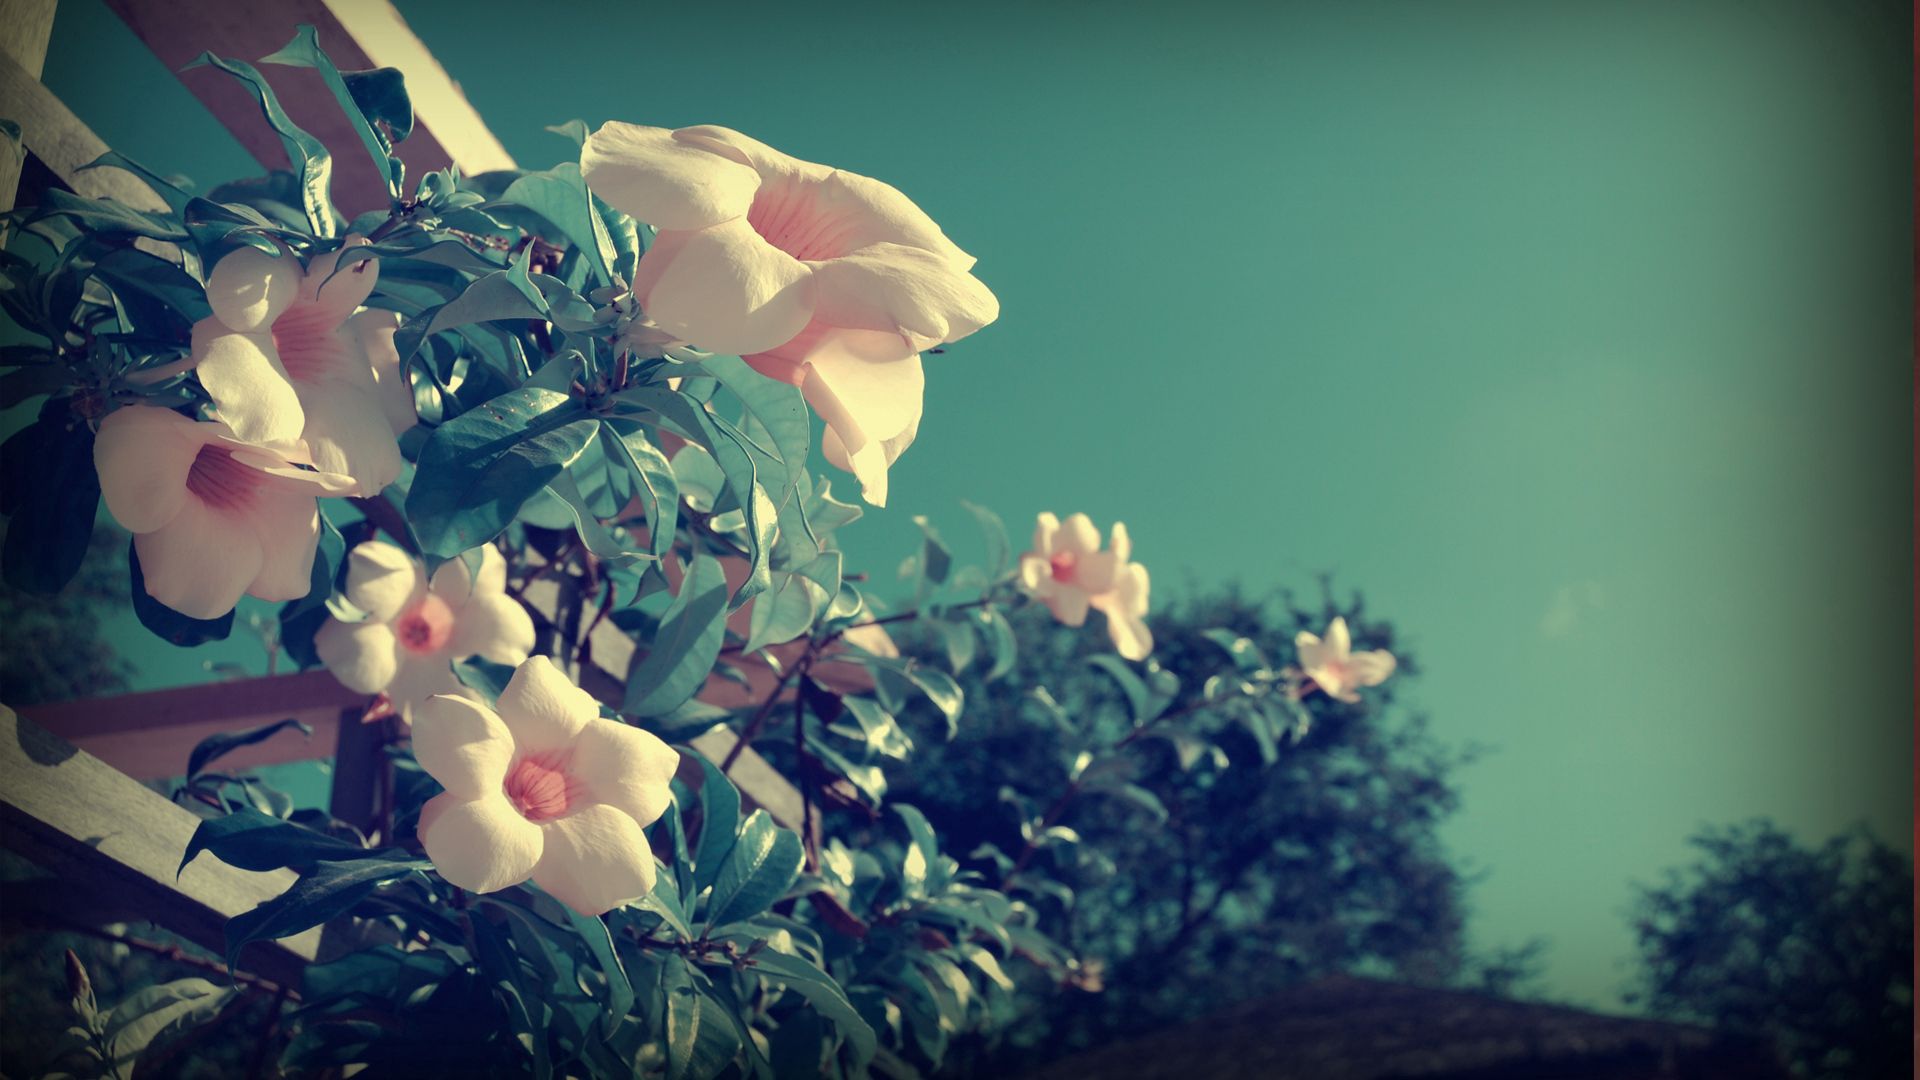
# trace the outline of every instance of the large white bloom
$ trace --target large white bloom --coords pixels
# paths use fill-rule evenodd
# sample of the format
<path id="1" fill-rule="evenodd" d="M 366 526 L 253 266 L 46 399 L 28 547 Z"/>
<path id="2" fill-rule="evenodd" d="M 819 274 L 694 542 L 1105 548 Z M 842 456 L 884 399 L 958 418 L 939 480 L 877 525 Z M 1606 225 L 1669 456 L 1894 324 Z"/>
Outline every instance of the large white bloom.
<path id="1" fill-rule="evenodd" d="M 1130 561 L 1131 539 L 1124 523 L 1114 523 L 1108 550 L 1102 551 L 1099 532 L 1087 515 L 1076 512 L 1063 523 L 1057 516 L 1049 512 L 1038 515 L 1032 549 L 1020 558 L 1021 586 L 1048 607 L 1058 621 L 1073 627 L 1083 626 L 1090 608 L 1103 612 L 1116 650 L 1129 660 L 1143 660 L 1153 651 L 1152 635 L 1144 620 L 1149 609 L 1150 581 L 1146 568 Z"/>
<path id="2" fill-rule="evenodd" d="M 970 272 L 976 260 L 956 246 L 908 197 L 881 181 L 791 157 L 726 127 L 702 126 L 671 130 L 610 121 L 586 140 L 580 164 L 588 182 L 606 202 L 656 227 L 659 235 L 639 264 L 633 289 L 647 317 L 663 329 L 706 350 L 740 355 L 759 372 L 796 384 L 827 426 L 822 450 L 832 463 L 857 475 L 869 503 L 885 505 L 888 467 L 914 438 L 921 414 L 924 379 L 918 352 L 966 336 L 998 318 L 998 301 Z"/>
<path id="3" fill-rule="evenodd" d="M 300 469 L 288 450 L 244 443 L 224 424 L 196 421 L 169 410 L 151 406 L 128 406 L 102 419 L 94 447 L 95 467 L 109 512 L 133 536 L 147 592 L 162 604 L 192 618 L 217 618 L 232 609 L 244 593 L 275 602 L 308 595 L 319 532 L 317 497 L 342 494 L 352 487 L 348 477 Z"/>
<path id="4" fill-rule="evenodd" d="M 1349 628 L 1343 617 L 1335 617 L 1328 626 L 1325 639 L 1303 630 L 1296 636 L 1296 648 L 1300 665 L 1306 675 L 1331 697 L 1351 704 L 1360 701 L 1357 688 L 1379 685 L 1392 675 L 1397 665 L 1396 659 L 1386 650 L 1352 652 Z"/>
<path id="5" fill-rule="evenodd" d="M 364 693 L 385 693 L 402 716 L 409 719 L 419 704 L 434 695 L 465 692 L 451 668 L 451 661 L 477 655 L 500 664 L 518 665 L 527 659 L 536 637 L 529 613 L 505 593 L 506 564 L 499 551 L 490 545 L 480 549 L 478 574 L 471 574 L 463 558 L 449 559 L 428 579 L 420 563 L 396 546 L 378 542 L 359 543 L 349 554 L 345 591 L 346 599 L 368 615 L 364 621 L 348 622 L 330 617 L 313 640 L 319 657 L 342 684 Z"/>
<path id="6" fill-rule="evenodd" d="M 597 703 L 542 656 L 523 662 L 492 709 L 461 697 L 432 697 L 418 710 L 412 729 L 413 750 L 422 767 L 447 789 L 423 807 L 418 832 L 426 853 L 444 879 L 473 892 L 492 892 L 532 879 L 562 903 L 583 915 L 597 915 L 650 892 L 655 879 L 654 859 L 642 829 L 665 811 L 679 755 L 649 732 L 600 717 Z"/>
<path id="7" fill-rule="evenodd" d="M 354 313 L 370 294 L 379 275 L 375 260 L 360 261 L 335 274 L 341 251 L 318 255 L 303 269 L 296 258 L 242 246 L 219 260 L 210 274 L 205 289 L 213 314 L 193 327 L 191 358 L 217 413 L 245 441 L 272 443 L 304 439 L 318 467 L 353 477 L 359 495 L 374 495 L 400 475 L 402 461 L 395 438 L 402 418 L 390 388 L 383 397 L 376 367 L 390 386 L 402 383 L 390 331 L 394 317 L 381 311 Z M 364 238 L 349 237 L 345 246 L 365 244 Z"/>

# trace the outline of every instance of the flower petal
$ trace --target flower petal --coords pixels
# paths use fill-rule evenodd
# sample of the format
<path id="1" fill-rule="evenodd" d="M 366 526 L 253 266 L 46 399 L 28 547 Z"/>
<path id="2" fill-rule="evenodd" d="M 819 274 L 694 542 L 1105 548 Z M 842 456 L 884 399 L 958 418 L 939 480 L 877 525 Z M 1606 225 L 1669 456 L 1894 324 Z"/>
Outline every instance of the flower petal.
<path id="1" fill-rule="evenodd" d="M 1117 652 L 1126 659 L 1137 662 L 1145 660 L 1153 651 L 1153 640 L 1151 632 L 1143 620 L 1116 611 L 1107 611 L 1106 615 L 1109 634 Z"/>
<path id="2" fill-rule="evenodd" d="M 614 806 L 643 826 L 657 820 L 671 801 L 669 785 L 679 765 L 679 754 L 650 732 L 619 722 L 597 718 L 584 729 L 575 744 L 570 773 L 583 783 L 590 800 Z"/>
<path id="3" fill-rule="evenodd" d="M 240 247 L 220 259 L 208 276 L 205 288 L 206 298 L 215 318 L 227 329 L 244 333 L 259 330 L 267 326 L 292 303 L 299 291 L 300 273 L 297 261 L 288 255 L 271 255 L 249 245 Z"/>
<path id="4" fill-rule="evenodd" d="M 1047 559 L 1054 553 L 1061 524 L 1059 518 L 1053 512 L 1041 512 L 1037 516 L 1035 529 L 1032 542 L 1032 552 Z"/>
<path id="5" fill-rule="evenodd" d="M 1108 592 L 1114 587 L 1119 564 L 1111 552 L 1097 551 L 1080 556 L 1073 566 L 1073 580 L 1077 585 L 1091 594 L 1098 595 Z"/>
<path id="6" fill-rule="evenodd" d="M 314 651 L 331 674 L 345 687 L 363 693 L 377 693 L 385 690 L 396 674 L 399 664 L 399 646 L 390 626 L 378 621 L 351 623 L 331 618 L 314 634 Z"/>
<path id="7" fill-rule="evenodd" d="M 1051 566 L 1046 557 L 1037 554 L 1029 553 L 1021 556 L 1019 567 L 1020 576 L 1023 587 L 1030 592 L 1038 592 L 1051 580 Z"/>
<path id="8" fill-rule="evenodd" d="M 816 273 L 815 318 L 835 326 L 897 333 L 905 336 L 916 352 L 962 338 L 998 319 L 998 300 L 981 282 L 943 257 L 922 249 L 880 242 L 845 256 L 812 264 Z"/>
<path id="9" fill-rule="evenodd" d="M 908 197 L 886 182 L 843 170 L 835 170 L 822 181 L 817 199 L 817 213 L 843 222 L 842 241 L 848 252 L 877 243 L 891 243 L 928 250 L 963 271 L 970 270 L 977 260 L 950 241 L 938 225 Z"/>
<path id="10" fill-rule="evenodd" d="M 311 493 L 263 487 L 255 491 L 252 503 L 245 509 L 245 517 L 260 542 L 263 558 L 259 571 L 247 591 L 251 596 L 270 601 L 301 599 L 311 591 L 313 569 L 320 529 L 317 502 Z"/>
<path id="11" fill-rule="evenodd" d="M 433 592 L 452 607 L 459 608 L 476 596 L 497 595 L 505 594 L 506 561 L 498 549 L 489 544 L 479 548 L 479 568 L 477 579 L 470 575 L 466 560 L 473 552 L 445 562 L 436 570 L 429 584 Z"/>
<path id="12" fill-rule="evenodd" d="M 1336 658 L 1344 659 L 1349 655 L 1351 648 L 1351 640 L 1348 626 L 1344 617 L 1336 616 L 1328 625 L 1326 636 L 1326 644 Z"/>
<path id="13" fill-rule="evenodd" d="M 1079 556 L 1087 555 L 1099 550 L 1101 541 L 1098 530 L 1093 524 L 1089 516 L 1084 513 L 1074 513 L 1067 518 L 1056 540 L 1056 550 Z"/>
<path id="14" fill-rule="evenodd" d="M 861 485 L 863 500 L 874 506 L 885 507 L 889 493 L 888 461 L 884 444 L 868 440 L 856 451 L 849 454 L 838 430 L 830 427 L 822 435 L 822 455 L 835 467 L 853 474 Z"/>
<path id="15" fill-rule="evenodd" d="M 755 170 L 736 160 L 716 153 L 697 141 L 676 139 L 674 131 L 610 120 L 589 136 L 583 146 L 580 162 L 583 177 L 595 193 L 608 204 L 662 230 L 694 230 L 745 215 L 762 180 Z"/>
<path id="16" fill-rule="evenodd" d="M 532 873 L 534 881 L 560 902 L 581 915 L 597 916 L 627 901 L 643 897 L 651 891 L 655 877 L 654 857 L 639 824 L 628 814 L 610 805 L 592 805 L 574 814 L 548 823 L 544 828 L 545 849 Z"/>
<path id="17" fill-rule="evenodd" d="M 1091 598 L 1085 590 L 1069 584 L 1059 584 L 1041 598 L 1056 619 L 1067 627 L 1078 627 L 1084 625 L 1091 605 Z"/>
<path id="18" fill-rule="evenodd" d="M 1383 650 L 1369 650 L 1351 654 L 1346 668 L 1352 682 L 1358 686 L 1378 686 L 1394 673 L 1398 660 L 1390 653 Z"/>
<path id="19" fill-rule="evenodd" d="M 304 411 L 287 372 L 280 359 L 271 334 L 265 331 L 243 333 L 230 330 L 213 318 L 194 324 L 191 352 L 201 384 L 213 400 L 219 416 L 243 442 L 255 443 L 289 443 L 299 438 L 305 422 Z"/>
<path id="20" fill-rule="evenodd" d="M 442 877 L 458 887 L 480 893 L 498 891 L 527 880 L 542 857 L 545 841 L 544 830 L 523 818 L 499 791 L 466 801 L 448 791 L 433 798 L 422 808 L 418 832 L 423 847 Z"/>
<path id="21" fill-rule="evenodd" d="M 131 406 L 114 411 L 101 421 L 94 445 L 94 460 L 102 494 L 110 512 L 123 528 L 135 533 L 150 532 L 163 526 L 177 514 L 188 496 L 186 481 L 205 438 L 198 423 L 170 410 L 151 406 Z"/>
<path id="22" fill-rule="evenodd" d="M 373 497 L 399 477 L 404 461 L 375 391 L 346 384 L 324 383 L 308 385 L 301 396 L 307 419 L 302 433 L 317 469 L 350 476 L 356 485 L 353 495 Z"/>
<path id="23" fill-rule="evenodd" d="M 787 342 L 807 326 L 812 310 L 813 275 L 806 265 L 778 250 L 752 230 L 744 218 L 737 217 L 694 232 L 664 234 L 643 257 L 635 285 L 636 294 L 647 284 L 641 299 L 646 315 L 667 331 L 708 351 L 738 355 L 766 351 Z"/>
<path id="24" fill-rule="evenodd" d="M 441 694 L 475 699 L 474 693 L 460 682 L 452 671 L 450 662 L 445 656 L 415 655 L 402 651 L 398 670 L 384 691 L 403 718 L 411 722 L 415 711 L 426 701 Z"/>
<path id="25" fill-rule="evenodd" d="M 159 529 L 135 535 L 134 542 L 148 594 L 165 606 L 192 618 L 213 619 L 230 612 L 260 571 L 264 559 L 259 539 L 245 521 L 208 510 L 198 499 L 188 498 L 170 521 Z"/>
<path id="26" fill-rule="evenodd" d="M 378 262 L 372 258 L 358 261 L 336 272 L 341 255 L 346 249 L 365 245 L 369 242 L 363 236 L 351 235 L 345 238 L 340 249 L 317 256 L 310 260 L 300 283 L 299 294 L 301 300 L 330 312 L 335 327 L 345 322 L 369 297 L 378 279 Z"/>
<path id="27" fill-rule="evenodd" d="M 369 540 L 356 546 L 348 553 L 348 566 L 344 592 L 347 600 L 377 621 L 392 622 L 413 600 L 418 590 L 424 586 L 422 568 L 409 554 L 395 545 Z"/>
<path id="28" fill-rule="evenodd" d="M 529 615 L 519 602 L 504 595 L 484 594 L 473 599 L 458 611 L 453 635 L 446 650 L 449 656 L 462 657 L 478 655 L 492 662 L 516 666 L 526 661 L 535 643 L 535 630 Z"/>
<path id="29" fill-rule="evenodd" d="M 843 441 L 856 451 L 863 440 L 884 441 L 917 425 L 922 413 L 925 383 L 924 370 L 917 354 L 901 353 L 899 336 L 886 332 L 839 330 L 825 335 L 810 354 L 811 372 L 802 393 L 822 419 L 840 431 Z M 848 437 L 850 428 L 858 439 Z"/>
<path id="30" fill-rule="evenodd" d="M 1299 666 L 1309 671 L 1323 666 L 1327 651 L 1327 647 L 1317 635 L 1307 631 L 1301 631 L 1296 634 L 1295 647 Z"/>
<path id="31" fill-rule="evenodd" d="M 516 752 L 513 737 L 493 710 L 466 698 L 441 694 L 419 703 L 412 714 L 412 750 L 421 767 L 451 793 L 461 798 L 475 798 L 500 791 Z"/>
<path id="32" fill-rule="evenodd" d="M 412 387 L 407 373 L 401 365 L 393 339 L 401 321 L 398 313 L 379 309 L 369 309 L 352 316 L 345 325 L 369 360 L 382 411 L 394 435 L 399 436 L 417 425 L 418 419 Z"/>
<path id="33" fill-rule="evenodd" d="M 560 669 L 544 656 L 534 656 L 521 664 L 499 696 L 496 708 L 524 755 L 568 748 L 589 722 L 599 717 L 598 705 L 592 697 L 574 685 Z"/>
<path id="34" fill-rule="evenodd" d="M 1130 535 L 1124 523 L 1116 521 L 1111 528 L 1109 548 L 1118 562 L 1124 564 L 1131 558 L 1131 544 Z"/>

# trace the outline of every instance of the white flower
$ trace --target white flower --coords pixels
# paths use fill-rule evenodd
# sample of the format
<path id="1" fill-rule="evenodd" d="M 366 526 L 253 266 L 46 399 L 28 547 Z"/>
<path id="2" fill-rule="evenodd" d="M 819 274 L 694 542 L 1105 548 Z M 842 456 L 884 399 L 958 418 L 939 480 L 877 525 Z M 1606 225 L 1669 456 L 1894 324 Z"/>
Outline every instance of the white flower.
<path id="1" fill-rule="evenodd" d="M 410 719 L 419 704 L 434 695 L 466 692 L 452 671 L 451 661 L 477 655 L 500 664 L 517 665 L 526 660 L 534 642 L 534 628 L 528 613 L 505 593 L 505 560 L 492 545 L 481 548 L 478 575 L 470 575 L 463 557 L 446 561 L 428 580 L 420 564 L 400 548 L 383 542 L 360 543 L 349 553 L 345 593 L 348 601 L 368 614 L 363 622 L 347 622 L 332 617 L 317 633 L 313 643 L 319 656 L 340 683 L 362 693 L 386 693 L 402 716 Z"/>
<path id="2" fill-rule="evenodd" d="M 304 439 L 318 467 L 353 477 L 359 495 L 374 495 L 400 475 L 402 464 L 393 426 L 401 420 L 391 389 L 382 397 L 381 381 L 398 385 L 401 381 L 391 334 L 381 332 L 393 324 L 390 313 L 355 311 L 371 293 L 378 275 L 375 260 L 361 261 L 336 274 L 340 250 L 314 257 L 304 270 L 292 255 L 272 255 L 252 247 L 242 247 L 221 258 L 207 278 L 206 295 L 213 314 L 193 327 L 191 358 L 218 415 L 244 440 L 268 444 Z M 348 237 L 346 247 L 367 243 L 362 237 Z M 376 380 L 376 367 L 389 369 L 384 380 Z"/>
<path id="3" fill-rule="evenodd" d="M 1389 652 L 1382 650 L 1352 652 L 1348 626 L 1343 617 L 1335 617 L 1328 626 L 1324 640 L 1310 632 L 1301 631 L 1295 639 L 1300 665 L 1306 676 L 1331 697 L 1350 704 L 1361 700 L 1355 689 L 1380 685 L 1394 672 L 1397 662 Z"/>
<path id="4" fill-rule="evenodd" d="M 212 619 L 231 611 L 243 593 L 274 602 L 308 595 L 319 532 L 317 497 L 342 494 L 353 487 L 348 477 L 300 469 L 285 448 L 263 447 L 238 440 L 225 424 L 195 421 L 165 408 L 129 405 L 102 419 L 94 447 L 95 466 L 108 510 L 132 534 L 147 592 L 163 605 L 193 618 Z"/>
<path id="5" fill-rule="evenodd" d="M 796 159 L 726 127 L 702 126 L 670 130 L 610 121 L 588 138 L 580 160 L 584 177 L 607 203 L 655 226 L 659 233 L 637 268 L 633 291 L 653 324 L 708 351 L 738 354 L 757 370 L 796 385 L 826 426 L 822 450 L 831 463 L 858 476 L 867 502 L 886 504 L 888 468 L 918 432 L 924 382 L 919 352 L 966 336 L 998 318 L 998 300 L 970 272 L 975 262 L 905 195 L 879 180 Z"/>
<path id="6" fill-rule="evenodd" d="M 665 811 L 679 755 L 650 733 L 600 716 L 597 703 L 542 656 L 523 662 L 492 709 L 461 697 L 431 697 L 418 711 L 412 730 L 413 750 L 421 766 L 447 789 L 423 807 L 418 832 L 426 853 L 445 880 L 473 892 L 492 892 L 531 880 L 580 915 L 596 915 L 650 893 L 655 879 L 654 859 L 642 829 Z"/>
<path id="7" fill-rule="evenodd" d="M 1020 558 L 1021 583 L 1027 592 L 1046 605 L 1058 621 L 1073 628 L 1083 625 L 1090 609 L 1100 610 L 1107 618 L 1108 630 L 1117 651 L 1128 660 L 1143 660 L 1153 651 L 1152 635 L 1144 620 L 1149 609 L 1150 581 L 1146 568 L 1130 561 L 1130 537 L 1123 523 L 1114 523 L 1109 550 L 1100 551 L 1100 535 L 1087 514 L 1071 514 L 1064 524 L 1051 512 L 1038 516 L 1032 549 Z"/>

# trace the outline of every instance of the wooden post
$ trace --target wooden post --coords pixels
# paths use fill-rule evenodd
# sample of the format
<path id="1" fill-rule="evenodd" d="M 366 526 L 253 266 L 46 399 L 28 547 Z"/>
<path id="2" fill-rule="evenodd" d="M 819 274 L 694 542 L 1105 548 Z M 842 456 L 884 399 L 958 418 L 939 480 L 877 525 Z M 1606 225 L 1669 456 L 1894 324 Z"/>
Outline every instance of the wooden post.
<path id="1" fill-rule="evenodd" d="M 359 139 L 316 71 L 255 62 L 287 45 L 301 23 L 315 26 L 320 44 L 342 71 L 394 66 L 403 72 L 416 115 L 413 135 L 396 148 L 411 178 L 457 163 L 466 174 L 513 167 L 513 161 L 437 61 L 387 0 L 280 0 L 264 6 L 224 0 L 107 0 L 107 4 L 258 161 L 272 170 L 289 167 L 283 147 L 246 90 L 213 68 L 182 69 L 205 52 L 253 63 L 272 86 L 290 118 L 334 151 L 333 200 L 347 218 L 388 204 L 384 177 L 359 149 Z"/>
<path id="2" fill-rule="evenodd" d="M 0 841 L 41 868 L 59 876 L 64 891 L 85 900 L 104 898 L 217 953 L 223 953 L 225 920 L 285 891 L 297 877 L 289 870 L 258 873 L 231 867 L 210 856 L 200 856 L 178 873 L 180 858 L 201 819 L 113 768 L 0 706 Z M 297 986 L 301 970 L 315 955 L 319 932 L 310 931 L 287 939 L 257 943 L 247 951 L 247 968 L 284 985 Z"/>

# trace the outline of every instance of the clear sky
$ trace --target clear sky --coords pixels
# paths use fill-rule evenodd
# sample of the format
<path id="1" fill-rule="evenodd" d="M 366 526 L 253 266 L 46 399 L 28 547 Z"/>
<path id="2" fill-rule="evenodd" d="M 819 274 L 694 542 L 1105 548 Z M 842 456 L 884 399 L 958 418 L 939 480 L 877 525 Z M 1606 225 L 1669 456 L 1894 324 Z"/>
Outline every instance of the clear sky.
<path id="1" fill-rule="evenodd" d="M 965 536 L 961 497 L 993 506 L 1018 530 L 1042 508 L 1127 520 L 1161 597 L 1232 579 L 1262 591 L 1333 573 L 1396 625 L 1426 672 L 1406 696 L 1446 739 L 1492 750 L 1460 774 L 1465 806 L 1444 832 L 1453 853 L 1487 875 L 1471 895 L 1484 944 L 1549 937 L 1548 990 L 1609 1006 L 1627 973 L 1629 884 L 1688 858 L 1683 838 L 1702 824 L 1770 814 L 1811 841 L 1861 819 L 1908 847 L 1911 779 L 1911 8 L 1896 3 L 1332 3 L 602 4 L 397 0 L 522 165 L 544 167 L 569 154 L 542 126 L 570 119 L 733 126 L 793 154 L 886 179 L 907 192 L 972 253 L 1005 310 L 998 324 L 929 361 L 926 420 L 892 480 L 894 504 L 846 534 L 854 563 L 881 573 L 911 547 L 916 512 Z M 110 143 L 154 167 L 210 180 L 254 171 L 246 156 L 94 0 L 63 2 L 45 78 Z M 96 80 L 87 53 L 111 57 L 113 74 Z"/>

